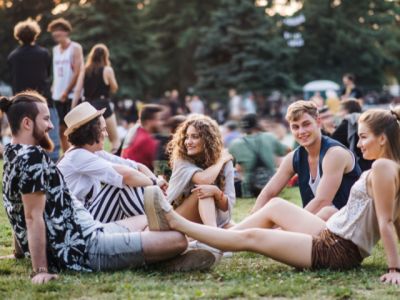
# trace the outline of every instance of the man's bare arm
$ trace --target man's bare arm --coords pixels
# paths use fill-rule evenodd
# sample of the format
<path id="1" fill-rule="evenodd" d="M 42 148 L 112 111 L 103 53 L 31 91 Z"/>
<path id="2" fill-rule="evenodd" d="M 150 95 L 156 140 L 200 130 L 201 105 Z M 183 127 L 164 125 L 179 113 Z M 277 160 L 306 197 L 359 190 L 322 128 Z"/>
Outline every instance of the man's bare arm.
<path id="1" fill-rule="evenodd" d="M 289 154 L 285 156 L 282 162 L 275 175 L 274 175 L 263 189 L 257 198 L 256 202 L 251 212 L 253 213 L 262 208 L 268 201 L 274 197 L 278 196 L 279 194 L 287 184 L 290 179 L 295 173 L 293 169 L 293 156 L 294 152 L 290 152 Z"/>

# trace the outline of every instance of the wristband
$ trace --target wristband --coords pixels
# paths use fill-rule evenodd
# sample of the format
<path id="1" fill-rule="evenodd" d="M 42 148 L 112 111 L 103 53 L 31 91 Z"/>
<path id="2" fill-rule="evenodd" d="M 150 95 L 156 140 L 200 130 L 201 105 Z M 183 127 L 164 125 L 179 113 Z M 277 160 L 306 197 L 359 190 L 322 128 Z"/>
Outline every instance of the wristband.
<path id="1" fill-rule="evenodd" d="M 154 178 L 150 178 L 152 182 L 152 185 L 155 185 L 153 186 L 157 185 L 157 180 Z"/>
<path id="2" fill-rule="evenodd" d="M 39 274 L 44 273 L 48 273 L 48 268 L 44 267 L 41 267 L 37 268 L 35 271 L 34 269 L 30 275 L 30 278 L 32 278 Z"/>
<path id="3" fill-rule="evenodd" d="M 400 273 L 400 268 L 393 267 L 389 267 L 388 269 L 387 267 L 387 273 L 396 273 L 394 272 Z"/>

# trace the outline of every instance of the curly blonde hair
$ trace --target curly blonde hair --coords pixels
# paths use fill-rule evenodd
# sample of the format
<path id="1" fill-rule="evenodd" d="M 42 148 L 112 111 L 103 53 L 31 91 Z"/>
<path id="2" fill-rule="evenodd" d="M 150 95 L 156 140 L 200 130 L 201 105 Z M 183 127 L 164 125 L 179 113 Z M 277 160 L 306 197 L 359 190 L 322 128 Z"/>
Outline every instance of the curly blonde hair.
<path id="1" fill-rule="evenodd" d="M 220 159 L 223 148 L 223 143 L 220 131 L 217 123 L 209 117 L 202 115 L 196 115 L 191 116 L 178 127 L 172 139 L 167 146 L 167 151 L 170 157 L 170 164 L 172 168 L 174 161 L 179 160 L 179 159 L 188 161 L 196 165 L 204 170 L 213 165 Z M 189 126 L 193 126 L 197 131 L 204 145 L 204 150 L 202 154 L 194 157 L 188 155 L 185 145 L 186 134 Z M 223 171 L 222 169 L 215 183 L 220 187 L 224 185 Z"/>

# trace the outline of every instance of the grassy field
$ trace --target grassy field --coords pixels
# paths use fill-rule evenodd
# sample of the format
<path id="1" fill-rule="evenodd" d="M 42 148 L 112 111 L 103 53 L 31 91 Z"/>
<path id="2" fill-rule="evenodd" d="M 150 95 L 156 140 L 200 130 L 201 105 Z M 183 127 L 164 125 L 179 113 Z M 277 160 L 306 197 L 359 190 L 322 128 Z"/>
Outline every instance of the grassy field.
<path id="1" fill-rule="evenodd" d="M 35 286 L 31 284 L 28 276 L 30 272 L 30 264 L 28 260 L 0 260 L 0 299 L 192 299 L 196 298 L 205 299 L 254 299 L 285 298 L 320 299 L 400 299 L 400 289 L 396 287 L 381 285 L 378 280 L 385 268 L 385 261 L 382 248 L 378 247 L 371 258 L 365 260 L 361 269 L 339 273 L 327 271 L 313 272 L 307 271 L 301 272 L 259 255 L 247 253 L 235 253 L 232 258 L 223 259 L 221 263 L 210 272 L 172 273 L 163 273 L 152 269 L 132 270 L 109 273 L 78 274 L 69 272 L 62 274 L 60 280 L 41 286 Z M 11 254 L 11 231 L 3 209 L 0 209 L 0 255 Z M 239 221 L 244 218 L 255 200 L 239 199 L 234 214 L 234 220 Z M 297 202 L 299 198 L 298 191 L 294 189 L 284 191 L 283 196 Z"/>

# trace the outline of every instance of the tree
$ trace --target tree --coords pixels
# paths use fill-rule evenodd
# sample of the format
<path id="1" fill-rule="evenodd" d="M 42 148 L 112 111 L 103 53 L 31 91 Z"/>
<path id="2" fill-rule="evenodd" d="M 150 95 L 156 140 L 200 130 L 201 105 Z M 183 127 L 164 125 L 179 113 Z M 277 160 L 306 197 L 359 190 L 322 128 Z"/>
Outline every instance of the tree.
<path id="1" fill-rule="evenodd" d="M 152 61 L 157 63 L 163 68 L 159 74 L 159 79 L 152 89 L 156 95 L 160 95 L 166 90 L 176 88 L 185 94 L 189 87 L 193 86 L 196 82 L 195 67 L 196 62 L 194 55 L 199 43 L 202 28 L 209 26 L 211 13 L 219 6 L 221 0 L 207 1 L 187 0 L 183 2 L 179 0 L 152 0 L 148 6 L 145 6 L 144 13 L 142 20 L 146 32 L 157 43 L 159 50 L 152 53 L 153 58 Z"/>
<path id="2" fill-rule="evenodd" d="M 316 1 L 304 0 L 303 9 L 299 12 L 305 15 L 306 21 L 301 29 L 306 45 L 297 52 L 298 57 L 293 66 L 294 75 L 297 82 L 302 83 L 315 79 L 324 78 L 339 81 L 343 73 L 350 72 L 355 73 L 358 79 L 358 83 L 369 88 L 381 89 L 387 74 L 399 77 L 400 73 L 400 32 L 398 28 L 400 24 L 400 4 L 395 1 L 391 2 L 383 0 L 379 1 L 365 0 L 366 1 L 332 0 Z"/>
<path id="3" fill-rule="evenodd" d="M 212 98 L 226 98 L 227 89 L 233 87 L 242 92 L 249 91 L 265 93 L 274 89 L 287 90 L 297 87 L 291 79 L 289 67 L 291 60 L 290 56 L 293 50 L 287 46 L 276 24 L 276 20 L 267 16 L 263 8 L 255 6 L 253 0 L 223 0 L 221 6 L 212 14 L 211 26 L 204 29 L 200 45 L 197 50 L 196 55 L 197 64 L 196 73 L 198 77 L 197 87 L 202 94 Z"/>

